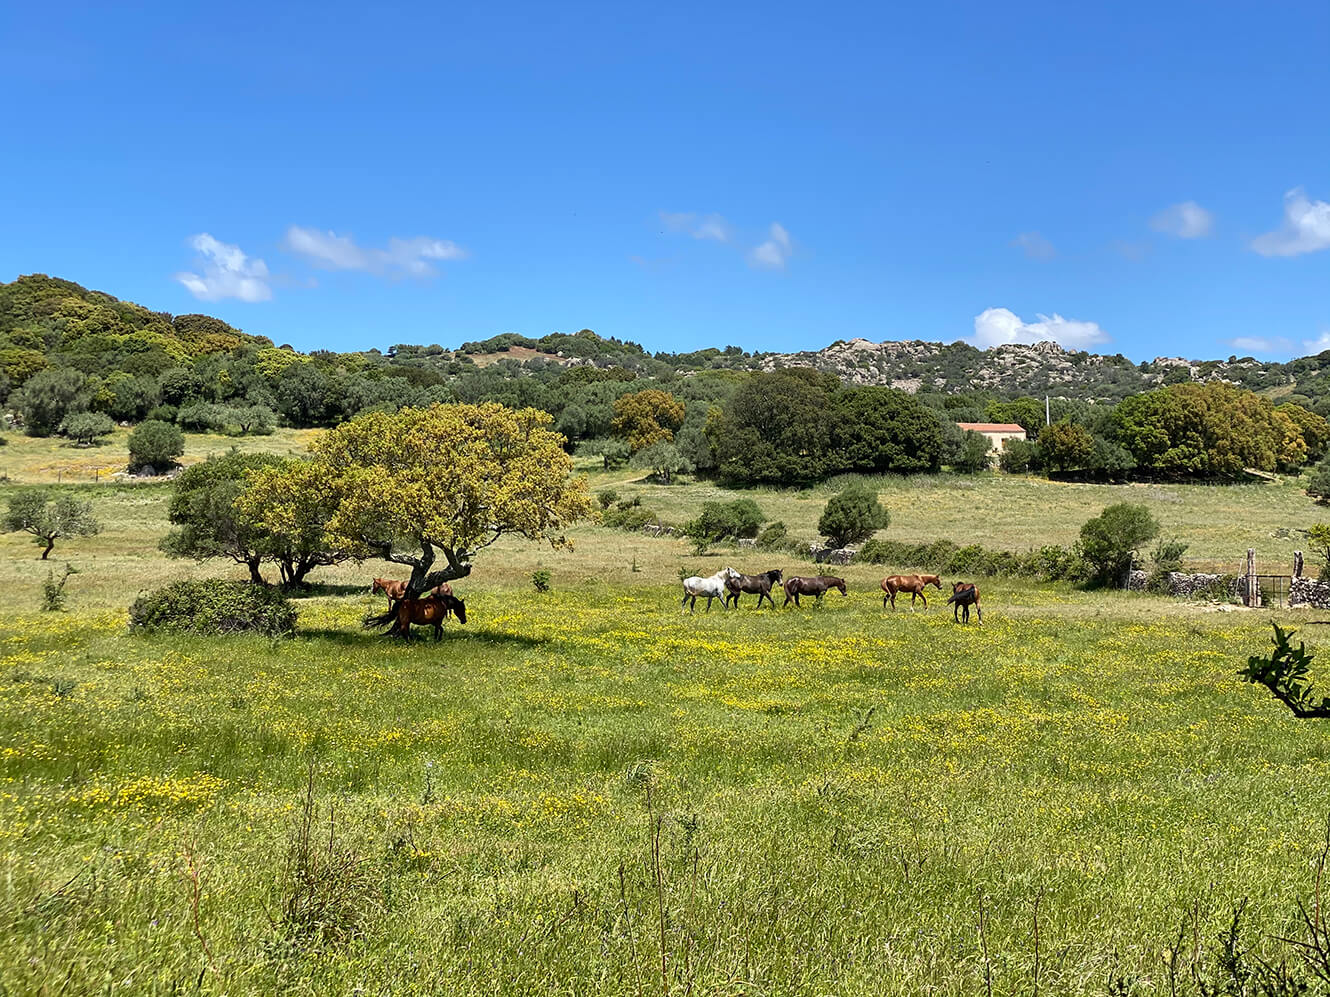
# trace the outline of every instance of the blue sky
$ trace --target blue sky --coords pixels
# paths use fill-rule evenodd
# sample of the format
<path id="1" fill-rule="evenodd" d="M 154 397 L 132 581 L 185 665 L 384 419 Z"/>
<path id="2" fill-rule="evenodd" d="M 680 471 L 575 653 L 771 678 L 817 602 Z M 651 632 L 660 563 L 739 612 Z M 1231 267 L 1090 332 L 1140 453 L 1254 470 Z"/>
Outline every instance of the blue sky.
<path id="1" fill-rule="evenodd" d="M 590 328 L 668 351 L 734 343 L 752 351 L 816 348 L 838 338 L 1016 341 L 1044 338 L 1133 358 L 1298 355 L 1330 346 L 1330 4 L 1306 3 L 569 4 L 83 5 L 10 7 L 0 39 L 0 86 L 8 96 L 0 222 L 0 279 L 46 271 L 172 313 L 202 311 L 300 348 L 352 349 Z"/>

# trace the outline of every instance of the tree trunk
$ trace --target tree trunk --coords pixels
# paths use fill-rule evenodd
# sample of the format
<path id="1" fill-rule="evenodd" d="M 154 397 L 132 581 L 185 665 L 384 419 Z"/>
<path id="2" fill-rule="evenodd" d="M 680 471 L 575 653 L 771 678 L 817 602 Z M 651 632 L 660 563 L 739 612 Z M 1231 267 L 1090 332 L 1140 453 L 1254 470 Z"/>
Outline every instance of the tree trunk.
<path id="1" fill-rule="evenodd" d="M 262 576 L 259 570 L 261 559 L 257 557 L 245 559 L 245 563 L 249 570 L 251 583 L 259 585 L 266 586 L 266 581 Z"/>
<path id="2" fill-rule="evenodd" d="M 49 554 L 53 548 L 54 544 L 55 538 L 51 537 L 45 537 L 46 542 L 46 546 L 39 558 L 42 560 L 47 560 Z"/>

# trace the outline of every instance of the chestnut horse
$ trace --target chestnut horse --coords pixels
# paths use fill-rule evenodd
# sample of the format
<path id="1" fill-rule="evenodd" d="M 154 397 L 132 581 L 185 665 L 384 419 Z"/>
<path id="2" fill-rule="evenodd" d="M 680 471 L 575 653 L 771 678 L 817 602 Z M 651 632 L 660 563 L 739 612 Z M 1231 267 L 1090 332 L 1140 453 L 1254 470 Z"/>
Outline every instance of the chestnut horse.
<path id="1" fill-rule="evenodd" d="M 389 607 L 391 610 L 392 603 L 405 597 L 407 589 L 407 582 L 402 580 L 382 578 L 374 578 L 370 594 L 384 593 L 389 601 Z M 445 596 L 451 596 L 453 592 L 451 586 L 445 581 L 430 591 L 428 595 Z"/>
<path id="2" fill-rule="evenodd" d="M 970 606 L 974 606 L 978 615 L 978 622 L 982 624 L 982 610 L 980 604 L 980 595 L 975 583 L 953 582 L 953 595 L 946 601 L 954 605 L 954 617 L 957 622 L 969 622 Z M 963 609 L 963 621 L 961 615 Z"/>
<path id="3" fill-rule="evenodd" d="M 410 624 L 433 625 L 435 633 L 435 641 L 441 640 L 442 625 L 450 615 L 456 615 L 459 622 L 465 625 L 466 619 L 465 603 L 451 594 L 433 595 L 420 599 L 403 598 L 397 601 L 383 614 L 367 617 L 364 623 L 365 629 L 392 624 L 386 634 L 410 640 Z"/>
<path id="4" fill-rule="evenodd" d="M 809 577 L 793 576 L 784 582 L 785 599 L 782 608 L 792 600 L 799 608 L 801 595 L 814 595 L 820 600 L 829 589 L 837 588 L 843 596 L 847 595 L 846 581 L 842 578 L 822 575 Z"/>
<path id="5" fill-rule="evenodd" d="M 922 598 L 926 611 L 928 603 L 924 590 L 929 583 L 941 591 L 940 576 L 933 574 L 914 574 L 910 575 L 895 575 L 884 578 L 881 583 L 881 587 L 884 592 L 883 604 L 885 609 L 890 599 L 891 608 L 895 608 L 896 593 L 907 592 L 911 594 L 911 604 L 912 610 L 916 598 Z"/>

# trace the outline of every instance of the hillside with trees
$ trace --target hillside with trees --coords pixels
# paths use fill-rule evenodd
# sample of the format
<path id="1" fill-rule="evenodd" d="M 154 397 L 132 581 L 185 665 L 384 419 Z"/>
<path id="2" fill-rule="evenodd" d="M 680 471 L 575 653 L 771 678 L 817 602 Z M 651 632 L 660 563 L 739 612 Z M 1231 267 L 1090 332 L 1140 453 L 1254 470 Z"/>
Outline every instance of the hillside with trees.
<path id="1" fill-rule="evenodd" d="M 1197 361 L 1163 358 L 1137 365 L 1123 357 L 1066 351 L 1051 343 L 980 350 L 965 343 L 839 341 L 815 353 L 750 353 L 733 346 L 680 353 L 650 353 L 639 344 L 583 330 L 532 337 L 508 333 L 457 346 L 397 344 L 386 350 L 300 352 L 205 315 L 170 315 L 56 278 L 33 274 L 0 286 L 0 395 L 11 428 L 35 436 L 64 435 L 73 446 L 94 447 L 115 422 L 145 427 L 140 436 L 166 437 L 168 428 L 244 435 L 271 433 L 275 426 L 335 427 L 358 415 L 443 403 L 498 404 L 546 411 L 569 449 L 598 456 L 610 467 L 631 463 L 665 482 L 678 473 L 712 476 L 737 484 L 809 482 L 837 474 L 982 469 L 990 464 L 983 439 L 960 431 L 957 422 L 1019 422 L 1030 438 L 1002 455 L 1003 469 L 1118 480 L 1124 477 L 1231 478 L 1249 469 L 1285 473 L 1323 458 L 1330 443 L 1330 352 L 1281 364 L 1244 359 Z M 174 459 L 165 451 L 148 465 Z M 1045 427 L 1045 395 L 1053 424 Z"/>

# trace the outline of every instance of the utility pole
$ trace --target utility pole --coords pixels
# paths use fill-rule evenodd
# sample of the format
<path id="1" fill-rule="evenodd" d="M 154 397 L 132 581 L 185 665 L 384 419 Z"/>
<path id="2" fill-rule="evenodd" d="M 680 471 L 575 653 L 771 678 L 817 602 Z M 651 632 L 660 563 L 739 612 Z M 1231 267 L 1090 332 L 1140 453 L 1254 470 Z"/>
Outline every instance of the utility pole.
<path id="1" fill-rule="evenodd" d="M 1046 393 L 1045 403 L 1046 407 L 1046 426 L 1051 426 L 1051 418 L 1050 411 L 1051 413 L 1049 397 Z"/>

